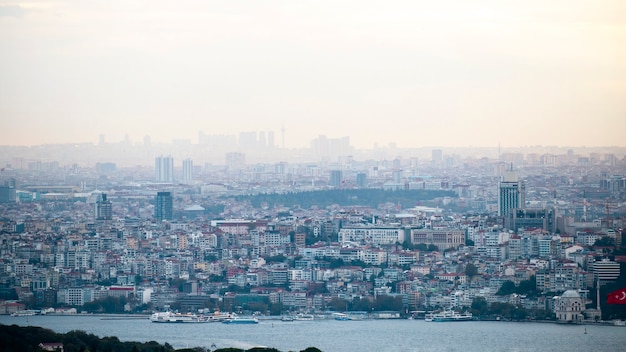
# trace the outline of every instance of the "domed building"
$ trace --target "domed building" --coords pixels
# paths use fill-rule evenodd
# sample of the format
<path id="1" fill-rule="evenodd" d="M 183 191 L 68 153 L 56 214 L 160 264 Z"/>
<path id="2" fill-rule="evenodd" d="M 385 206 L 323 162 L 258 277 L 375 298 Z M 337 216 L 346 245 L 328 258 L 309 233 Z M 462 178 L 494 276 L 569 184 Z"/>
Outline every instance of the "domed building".
<path id="1" fill-rule="evenodd" d="M 582 313 L 585 308 L 583 301 L 577 291 L 573 290 L 567 290 L 560 296 L 556 297 L 556 302 L 555 311 L 557 319 L 561 322 L 565 322 L 576 323 L 583 321 L 583 315 Z"/>

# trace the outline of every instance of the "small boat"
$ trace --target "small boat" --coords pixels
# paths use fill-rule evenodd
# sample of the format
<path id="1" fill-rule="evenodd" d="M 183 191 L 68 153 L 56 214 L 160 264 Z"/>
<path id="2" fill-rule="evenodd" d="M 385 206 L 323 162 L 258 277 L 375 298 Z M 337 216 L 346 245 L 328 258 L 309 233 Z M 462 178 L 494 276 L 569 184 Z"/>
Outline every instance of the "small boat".
<path id="1" fill-rule="evenodd" d="M 300 321 L 311 321 L 315 320 L 315 316 L 311 314 L 297 314 L 295 318 L 295 320 Z"/>
<path id="2" fill-rule="evenodd" d="M 171 312 L 161 312 L 153 313 L 150 317 L 151 322 L 160 323 L 203 323 L 208 322 L 208 318 L 204 316 L 200 316 L 193 314 L 183 314 Z"/>
<path id="3" fill-rule="evenodd" d="M 225 324 L 258 324 L 259 322 L 257 318 L 247 318 L 233 317 L 235 318 L 231 318 L 223 320 L 224 325 Z"/>
<path id="4" fill-rule="evenodd" d="M 472 313 L 465 313 L 461 314 L 451 310 L 445 310 L 438 313 L 428 314 L 424 317 L 426 322 L 449 322 L 468 321 L 472 321 Z"/>
<path id="5" fill-rule="evenodd" d="M 333 313 L 332 315 L 333 319 L 340 321 L 347 321 L 352 320 L 347 314 L 341 313 Z"/>
<path id="6" fill-rule="evenodd" d="M 295 320 L 295 317 L 293 316 L 282 316 L 281 319 L 281 321 L 287 322 L 291 322 Z"/>

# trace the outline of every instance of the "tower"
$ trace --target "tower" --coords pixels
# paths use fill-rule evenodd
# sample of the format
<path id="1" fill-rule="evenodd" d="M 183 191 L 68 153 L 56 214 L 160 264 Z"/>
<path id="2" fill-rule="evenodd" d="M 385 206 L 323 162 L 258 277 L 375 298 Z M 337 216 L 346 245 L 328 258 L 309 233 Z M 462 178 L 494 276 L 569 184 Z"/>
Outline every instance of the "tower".
<path id="1" fill-rule="evenodd" d="M 174 179 L 173 176 L 173 158 L 170 156 L 160 156 L 155 159 L 155 180 L 158 182 L 163 182 L 172 183 Z"/>
<path id="2" fill-rule="evenodd" d="M 107 195 L 103 192 L 98 198 L 95 205 L 95 216 L 96 220 L 112 220 L 112 205 L 111 201 L 107 199 Z"/>
<path id="3" fill-rule="evenodd" d="M 513 209 L 520 209 L 524 208 L 525 200 L 525 185 L 523 181 L 519 181 L 518 178 L 517 173 L 513 171 L 506 171 L 502 181 L 499 183 L 498 202 L 498 216 L 507 218 Z"/>
<path id="4" fill-rule="evenodd" d="M 193 163 L 192 159 L 187 159 L 183 160 L 182 167 L 182 179 L 183 183 L 187 183 L 192 182 L 194 177 L 193 172 Z"/>
<path id="5" fill-rule="evenodd" d="M 329 185 L 332 187 L 337 187 L 341 186 L 342 180 L 342 171 L 340 170 L 331 170 L 330 172 L 330 176 Z"/>
<path id="6" fill-rule="evenodd" d="M 172 220 L 173 216 L 173 198 L 171 192 L 158 192 L 155 199 L 154 218 L 159 221 L 166 220 Z"/>

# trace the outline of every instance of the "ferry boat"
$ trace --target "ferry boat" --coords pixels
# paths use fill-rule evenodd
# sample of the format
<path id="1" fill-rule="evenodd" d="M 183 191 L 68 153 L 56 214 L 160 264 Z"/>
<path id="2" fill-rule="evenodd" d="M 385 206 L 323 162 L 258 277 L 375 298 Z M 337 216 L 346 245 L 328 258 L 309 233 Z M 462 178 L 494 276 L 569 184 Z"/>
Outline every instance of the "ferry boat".
<path id="1" fill-rule="evenodd" d="M 258 324 L 259 322 L 257 318 L 245 318 L 236 317 L 232 318 L 226 319 L 222 322 L 225 324 Z"/>
<path id="2" fill-rule="evenodd" d="M 193 314 L 183 314 L 171 312 L 161 312 L 153 313 L 150 317 L 151 322 L 160 323 L 203 323 L 208 322 L 208 318 L 204 316 L 200 316 Z"/>
<path id="3" fill-rule="evenodd" d="M 37 312 L 34 310 L 19 310 L 21 311 L 17 311 L 11 314 L 11 316 L 16 317 L 21 317 L 32 316 L 36 315 Z"/>
<path id="4" fill-rule="evenodd" d="M 461 314 L 451 310 L 445 310 L 439 313 L 427 314 L 425 317 L 425 321 L 430 322 L 447 322 L 468 321 L 472 321 L 472 313 L 465 313 Z"/>

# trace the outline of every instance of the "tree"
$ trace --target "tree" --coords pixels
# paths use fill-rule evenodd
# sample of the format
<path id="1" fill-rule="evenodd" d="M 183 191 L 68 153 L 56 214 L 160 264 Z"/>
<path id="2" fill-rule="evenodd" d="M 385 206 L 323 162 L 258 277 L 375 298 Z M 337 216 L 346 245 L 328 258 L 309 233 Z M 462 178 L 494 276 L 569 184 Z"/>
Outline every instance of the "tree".
<path id="1" fill-rule="evenodd" d="M 516 292 L 516 287 L 514 282 L 509 280 L 507 280 L 502 284 L 500 288 L 496 293 L 496 295 L 498 295 L 503 296 L 512 294 Z"/>
<path id="2" fill-rule="evenodd" d="M 373 307 L 372 303 L 369 299 L 365 298 L 362 298 L 356 297 L 353 299 L 352 306 L 353 310 L 358 311 L 363 311 L 367 312 L 371 311 Z"/>
<path id="3" fill-rule="evenodd" d="M 521 281 L 516 291 L 516 293 L 529 296 L 533 296 L 533 297 L 538 295 L 538 292 L 536 286 L 536 278 L 534 275 L 529 278 L 529 280 L 525 280 Z"/>
<path id="4" fill-rule="evenodd" d="M 327 307 L 334 311 L 346 311 L 347 309 L 348 302 L 345 300 L 337 297 L 333 297 L 329 302 Z"/>
<path id="5" fill-rule="evenodd" d="M 469 277 L 471 281 L 471 279 L 478 274 L 478 270 L 474 264 L 470 263 L 468 263 L 465 268 L 465 275 Z"/>
<path id="6" fill-rule="evenodd" d="M 474 315 L 479 316 L 487 314 L 489 310 L 489 305 L 485 298 L 480 296 L 474 298 L 471 305 L 471 313 Z"/>
<path id="7" fill-rule="evenodd" d="M 394 296 L 396 297 L 385 295 L 381 295 L 376 297 L 373 306 L 374 310 L 379 311 L 395 311 L 402 312 L 403 308 L 402 298 L 399 296 Z"/>

